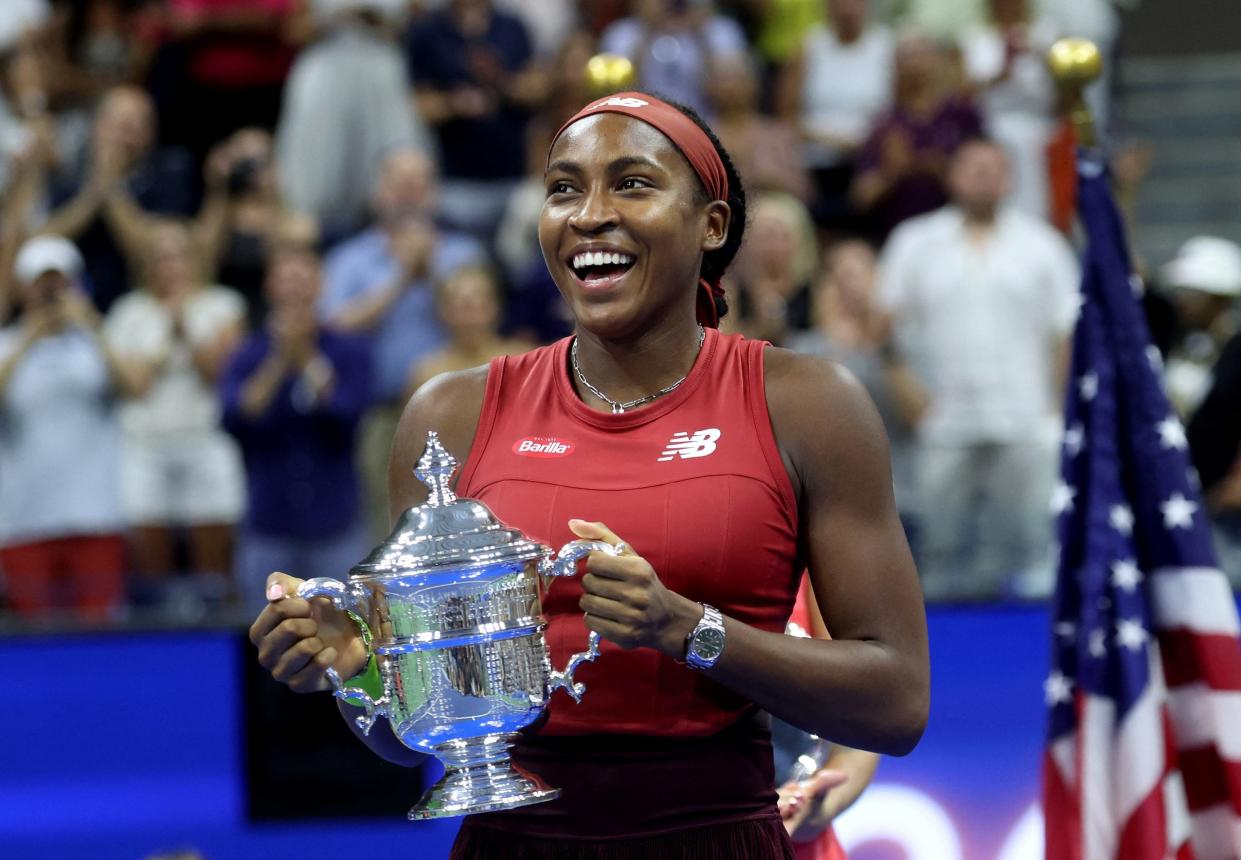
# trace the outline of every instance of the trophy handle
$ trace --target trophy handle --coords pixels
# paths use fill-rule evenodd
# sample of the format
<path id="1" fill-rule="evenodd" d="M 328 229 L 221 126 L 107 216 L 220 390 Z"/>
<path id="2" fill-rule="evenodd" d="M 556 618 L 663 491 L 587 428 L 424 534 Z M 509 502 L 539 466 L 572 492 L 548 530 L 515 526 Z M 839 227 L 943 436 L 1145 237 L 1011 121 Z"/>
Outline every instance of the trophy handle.
<path id="1" fill-rule="evenodd" d="M 596 540 L 577 540 L 563 546 L 553 559 L 543 559 L 539 564 L 539 573 L 546 577 L 570 576 L 576 573 L 578 562 L 591 552 L 598 551 L 615 556 L 621 554 L 618 548 L 605 542 Z M 563 671 L 552 670 L 549 681 L 549 697 L 558 689 L 563 689 L 576 702 L 580 702 L 586 688 L 585 683 L 573 681 L 574 672 L 583 662 L 593 662 L 599 655 L 600 635 L 593 631 L 589 633 L 587 650 L 571 655 Z"/>
<path id="2" fill-rule="evenodd" d="M 358 627 L 368 651 L 368 661 L 375 660 L 376 656 L 371 648 L 371 633 L 363 618 L 364 608 L 343 582 L 327 577 L 308 579 L 299 586 L 296 596 L 306 599 L 321 597 L 328 599 L 334 607 L 346 613 Z M 331 686 L 333 695 L 352 705 L 363 707 L 364 713 L 354 720 L 366 736 L 379 716 L 386 716 L 388 682 L 386 675 L 382 675 L 384 693 L 377 699 L 358 687 L 346 686 L 339 673 L 332 666 L 325 670 L 325 675 Z"/>

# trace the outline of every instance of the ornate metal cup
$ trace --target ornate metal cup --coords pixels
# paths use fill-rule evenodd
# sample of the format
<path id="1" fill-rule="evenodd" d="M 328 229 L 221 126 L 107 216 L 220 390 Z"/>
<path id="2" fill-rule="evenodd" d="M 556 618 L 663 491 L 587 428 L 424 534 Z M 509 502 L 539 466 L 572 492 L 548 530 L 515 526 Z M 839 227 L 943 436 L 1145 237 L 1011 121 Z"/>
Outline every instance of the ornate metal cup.
<path id="1" fill-rule="evenodd" d="M 374 698 L 352 687 L 344 688 L 337 672 L 327 672 L 336 696 L 365 708 L 357 723 L 367 733 L 380 715 L 387 718 L 396 737 L 409 748 L 438 757 L 447 768 L 444 775 L 409 812 L 409 819 L 428 819 L 512 808 L 554 799 L 560 791 L 512 765 L 509 751 L 517 732 L 541 716 L 553 692 L 561 687 L 578 702 L 586 687 L 572 678 L 576 667 L 598 657 L 599 635 L 590 633 L 587 650 L 572 656 L 563 672 L 552 671 L 543 633 L 542 596 L 550 577 L 574 575 L 578 561 L 594 550 L 614 553 L 614 548 L 601 541 L 578 540 L 556 552 L 501 524 L 481 502 L 456 497 L 449 485 L 458 464 L 431 431 L 415 473 L 431 490 L 426 503 L 405 511 L 391 536 L 351 571 L 348 583 L 324 577 L 303 582 L 298 596 L 328 598 L 337 607 L 364 618 L 372 634 L 372 651 L 383 681 L 382 694 Z"/>

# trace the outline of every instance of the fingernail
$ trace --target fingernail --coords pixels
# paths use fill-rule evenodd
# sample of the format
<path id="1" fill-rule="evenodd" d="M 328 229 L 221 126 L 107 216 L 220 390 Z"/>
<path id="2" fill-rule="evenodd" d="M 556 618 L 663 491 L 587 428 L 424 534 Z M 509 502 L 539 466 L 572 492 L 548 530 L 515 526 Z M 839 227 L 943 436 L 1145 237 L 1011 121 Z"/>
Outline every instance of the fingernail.
<path id="1" fill-rule="evenodd" d="M 568 520 L 568 525 L 571 526 L 582 524 L 585 522 L 580 519 L 576 518 L 572 518 Z"/>
<path id="2" fill-rule="evenodd" d="M 284 591 L 283 586 L 278 583 L 273 583 L 268 589 L 266 593 L 268 600 L 272 601 L 280 599 L 284 596 Z"/>

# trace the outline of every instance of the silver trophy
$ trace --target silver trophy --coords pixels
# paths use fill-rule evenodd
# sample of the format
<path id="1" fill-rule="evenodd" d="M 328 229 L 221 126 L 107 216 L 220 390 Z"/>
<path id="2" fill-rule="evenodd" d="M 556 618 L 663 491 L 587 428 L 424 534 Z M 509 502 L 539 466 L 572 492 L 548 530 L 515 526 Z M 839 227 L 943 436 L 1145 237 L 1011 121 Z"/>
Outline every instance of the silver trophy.
<path id="1" fill-rule="evenodd" d="M 373 636 L 371 648 L 383 682 L 383 693 L 375 699 L 353 687 L 345 688 L 336 672 L 327 671 L 336 696 L 365 709 L 356 722 L 367 733 L 378 717 L 387 717 L 395 736 L 409 748 L 435 756 L 445 764 L 445 774 L 408 813 L 411 820 L 456 816 L 518 807 L 554 799 L 560 790 L 513 766 L 509 754 L 518 732 L 542 715 L 554 690 L 562 688 L 578 702 L 586 687 L 572 678 L 577 667 L 598 657 L 599 636 L 591 632 L 586 650 L 572 656 L 563 672 L 552 671 L 543 633 L 542 597 L 551 577 L 574 575 L 578 561 L 594 550 L 616 554 L 611 544 L 583 539 L 566 544 L 558 553 L 499 522 L 481 502 L 457 498 L 449 486 L 458 465 L 431 431 L 414 473 L 429 487 L 428 501 L 405 512 L 390 537 L 350 571 L 348 583 L 329 578 L 308 579 L 298 590 L 299 597 L 326 597 L 337 607 L 364 619 Z"/>

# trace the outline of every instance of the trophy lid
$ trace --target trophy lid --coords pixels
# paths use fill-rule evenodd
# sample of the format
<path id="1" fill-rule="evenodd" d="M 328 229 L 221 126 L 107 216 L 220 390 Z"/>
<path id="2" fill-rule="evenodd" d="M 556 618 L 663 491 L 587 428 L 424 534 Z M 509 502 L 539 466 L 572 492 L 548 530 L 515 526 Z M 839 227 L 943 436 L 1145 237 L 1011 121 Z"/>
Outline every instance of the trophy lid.
<path id="1" fill-rule="evenodd" d="M 436 431 L 429 431 L 424 451 L 416 466 L 415 475 L 427 485 L 429 492 L 427 502 L 404 511 L 390 536 L 350 571 L 352 577 L 403 576 L 445 572 L 455 568 L 470 569 L 497 563 L 526 561 L 550 555 L 550 548 L 531 540 L 524 534 L 501 523 L 482 502 L 457 498 L 450 485 L 459 464 L 441 444 Z"/>

